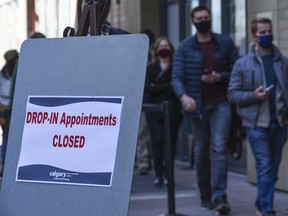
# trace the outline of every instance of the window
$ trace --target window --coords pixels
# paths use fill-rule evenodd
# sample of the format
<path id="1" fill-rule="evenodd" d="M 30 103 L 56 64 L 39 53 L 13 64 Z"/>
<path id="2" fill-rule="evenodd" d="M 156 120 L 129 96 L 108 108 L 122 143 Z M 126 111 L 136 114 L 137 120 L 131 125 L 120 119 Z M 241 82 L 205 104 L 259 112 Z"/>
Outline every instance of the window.
<path id="1" fill-rule="evenodd" d="M 228 33 L 232 39 L 233 39 L 238 50 L 240 56 L 241 56 L 247 53 L 247 34 L 246 5 L 246 0 L 229 0 L 228 3 L 228 11 L 227 11 L 229 15 L 228 24 Z"/>
<path id="2" fill-rule="evenodd" d="M 192 25 L 190 15 L 191 9 L 199 5 L 199 0 L 189 0 L 191 1 L 187 1 L 186 6 L 186 12 L 185 10 L 186 18 L 185 16 L 186 22 L 185 21 L 186 25 L 186 35 L 187 37 L 195 34 L 196 32 L 196 30 L 194 26 Z"/>
<path id="3" fill-rule="evenodd" d="M 211 11 L 212 27 L 212 31 L 218 33 L 222 33 L 222 21 L 221 4 L 221 0 L 215 0 L 211 1 Z"/>

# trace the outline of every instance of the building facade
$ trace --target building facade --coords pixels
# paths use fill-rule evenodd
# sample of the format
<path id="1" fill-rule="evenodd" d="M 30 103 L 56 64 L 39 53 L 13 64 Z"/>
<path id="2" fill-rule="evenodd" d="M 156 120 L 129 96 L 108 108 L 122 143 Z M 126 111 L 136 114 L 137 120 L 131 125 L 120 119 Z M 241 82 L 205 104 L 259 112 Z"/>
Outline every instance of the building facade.
<path id="1" fill-rule="evenodd" d="M 1 43 L 0 50 L 0 68 L 4 63 L 4 58 L 3 56 L 6 51 L 10 49 L 15 49 L 19 51 L 23 41 L 27 39 L 33 32 L 37 31 L 42 33 L 51 38 L 62 37 L 64 28 L 67 26 L 75 26 L 76 10 L 76 6 L 77 0 L 37 0 L 0 0 L 0 39 Z"/>
<path id="2" fill-rule="evenodd" d="M 200 5 L 204 5 L 211 9 L 212 17 L 212 31 L 219 33 L 228 34 L 234 41 L 238 49 L 240 56 L 247 53 L 251 44 L 251 36 L 249 26 L 250 21 L 257 17 L 268 17 L 272 19 L 273 23 L 274 42 L 281 50 L 284 54 L 288 55 L 288 0 L 254 0 L 252 1 L 242 0 L 151 0 L 118 0 L 115 5 L 112 0 L 110 16 L 112 20 L 111 24 L 125 29 L 133 33 L 139 33 L 141 29 L 150 28 L 154 32 L 156 36 L 165 35 L 169 37 L 175 48 L 181 40 L 194 34 L 195 30 L 191 25 L 191 21 L 189 15 L 191 8 Z M 243 157 L 238 161 L 230 160 L 230 167 L 238 172 L 247 173 L 248 179 L 252 183 L 256 181 L 255 163 L 249 147 L 244 141 Z M 178 159 L 191 162 L 193 141 L 193 134 L 191 134 L 191 128 L 188 120 L 184 118 L 179 139 L 178 152 Z M 279 180 L 276 186 L 278 189 L 288 191 L 288 145 L 287 142 L 283 152 L 283 159 L 280 167 Z M 137 7 L 137 13 L 130 13 L 132 7 Z"/>
<path id="3" fill-rule="evenodd" d="M 285 0 L 255 0 L 251 1 L 243 0 L 155 0 L 111 0 L 111 10 L 108 18 L 113 26 L 122 28 L 132 33 L 138 33 L 145 28 L 150 28 L 157 36 L 162 35 L 166 35 L 172 40 L 175 47 L 178 42 L 186 37 L 191 36 L 195 30 L 191 27 L 191 23 L 189 15 L 191 8 L 200 5 L 204 5 L 211 9 L 213 22 L 212 27 L 213 31 L 225 34 L 229 34 L 239 49 L 239 55 L 246 54 L 251 41 L 248 23 L 254 18 L 264 16 L 272 19 L 275 37 L 275 42 L 286 55 L 288 54 L 288 40 L 287 36 L 288 30 L 288 26 L 287 22 L 288 16 L 288 2 Z"/>

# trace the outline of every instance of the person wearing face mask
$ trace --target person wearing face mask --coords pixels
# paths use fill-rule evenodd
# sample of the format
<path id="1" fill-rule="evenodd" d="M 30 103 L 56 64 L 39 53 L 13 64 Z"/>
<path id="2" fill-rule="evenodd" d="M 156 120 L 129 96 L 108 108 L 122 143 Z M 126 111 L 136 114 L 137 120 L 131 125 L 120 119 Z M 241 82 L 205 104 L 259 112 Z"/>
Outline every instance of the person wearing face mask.
<path id="1" fill-rule="evenodd" d="M 238 60 L 233 69 L 229 83 L 228 94 L 229 101 L 236 104 L 239 114 L 242 119 L 242 123 L 245 128 L 249 143 L 256 162 L 257 180 L 257 195 L 255 205 L 258 215 L 267 216 L 272 216 L 276 215 L 273 206 L 274 187 L 278 178 L 277 174 L 280 162 L 283 147 L 287 139 L 288 107 L 288 87 L 287 83 L 288 77 L 288 60 L 273 43 L 272 24 L 271 20 L 267 18 L 258 18 L 251 21 L 251 31 L 254 44 L 251 49 L 250 53 Z"/>
<path id="2" fill-rule="evenodd" d="M 227 145 L 230 125 L 231 115 L 230 105 L 227 99 L 227 88 L 231 69 L 238 57 L 236 48 L 232 40 L 227 36 L 218 34 L 211 32 L 211 14 L 209 9 L 204 6 L 199 6 L 192 9 L 190 14 L 192 22 L 197 31 L 195 35 L 187 38 L 180 42 L 175 54 L 173 66 L 172 82 L 174 90 L 181 102 L 187 118 L 191 119 L 194 142 L 194 154 L 197 179 L 201 202 L 201 208 L 210 210 L 215 209 L 218 214 L 228 214 L 231 210 L 226 195 L 228 166 L 227 155 Z"/>
<path id="3" fill-rule="evenodd" d="M 147 67 L 145 86 L 145 95 L 147 103 L 162 104 L 163 101 L 170 101 L 171 105 L 171 117 L 170 115 L 171 123 L 171 135 L 170 133 L 172 147 L 171 151 L 175 158 L 176 150 L 176 145 L 179 127 L 182 119 L 181 110 L 181 105 L 174 92 L 171 84 L 172 64 L 174 52 L 174 48 L 166 36 L 160 36 L 155 42 L 152 51 L 152 58 L 151 62 Z M 159 111 L 160 112 L 146 112 L 146 117 L 152 140 L 152 153 L 154 165 L 155 176 L 154 185 L 160 187 L 167 182 L 165 175 L 165 152 L 164 154 L 165 147 L 164 120 L 163 113 Z"/>

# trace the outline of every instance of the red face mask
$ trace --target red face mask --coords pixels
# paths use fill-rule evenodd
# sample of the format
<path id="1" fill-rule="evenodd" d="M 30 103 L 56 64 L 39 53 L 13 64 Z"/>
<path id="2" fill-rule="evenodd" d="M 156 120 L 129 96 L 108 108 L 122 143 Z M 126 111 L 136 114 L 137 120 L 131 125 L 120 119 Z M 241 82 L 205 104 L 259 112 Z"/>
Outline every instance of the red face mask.
<path id="1" fill-rule="evenodd" d="M 171 52 L 171 50 L 166 48 L 161 48 L 163 49 L 159 49 L 157 52 L 157 56 L 159 56 L 165 58 L 169 56 L 170 56 Z"/>

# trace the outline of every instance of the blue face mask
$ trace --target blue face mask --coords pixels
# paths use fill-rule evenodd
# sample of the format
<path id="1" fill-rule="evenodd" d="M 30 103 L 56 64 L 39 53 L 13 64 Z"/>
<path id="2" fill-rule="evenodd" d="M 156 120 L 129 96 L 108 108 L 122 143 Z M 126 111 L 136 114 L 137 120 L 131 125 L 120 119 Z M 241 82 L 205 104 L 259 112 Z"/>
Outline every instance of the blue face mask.
<path id="1" fill-rule="evenodd" d="M 273 34 L 268 35 L 258 36 L 258 40 L 259 44 L 262 48 L 267 49 L 271 47 L 273 40 Z"/>

